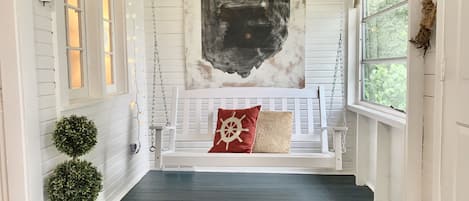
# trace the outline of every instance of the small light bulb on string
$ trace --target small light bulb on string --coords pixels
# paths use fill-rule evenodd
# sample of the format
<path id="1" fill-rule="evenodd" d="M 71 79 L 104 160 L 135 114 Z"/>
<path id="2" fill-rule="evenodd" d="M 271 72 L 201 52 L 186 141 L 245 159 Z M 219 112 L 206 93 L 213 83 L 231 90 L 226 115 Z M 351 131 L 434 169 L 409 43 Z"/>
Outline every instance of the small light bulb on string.
<path id="1" fill-rule="evenodd" d="M 131 109 L 134 109 L 136 105 L 136 102 L 135 101 L 131 101 L 130 104 L 129 104 Z"/>

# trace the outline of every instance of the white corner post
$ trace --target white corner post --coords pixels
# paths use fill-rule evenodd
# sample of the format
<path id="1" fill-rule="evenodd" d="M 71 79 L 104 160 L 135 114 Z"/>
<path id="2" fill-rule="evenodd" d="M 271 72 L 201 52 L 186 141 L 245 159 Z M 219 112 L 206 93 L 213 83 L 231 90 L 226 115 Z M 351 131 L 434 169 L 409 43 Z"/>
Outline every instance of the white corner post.
<path id="1" fill-rule="evenodd" d="M 37 83 L 35 58 L 34 27 L 33 8 L 34 4 L 29 0 L 2 0 L 0 24 L 3 29 L 0 33 L 0 64 L 2 80 L 4 117 L 4 137 L 5 147 L 1 147 L 5 152 L 6 168 L 8 175 L 6 181 L 8 194 L 6 197 L 11 201 L 43 201 L 43 182 L 41 166 L 40 136 Z"/>
<path id="2" fill-rule="evenodd" d="M 406 201 L 413 201 L 422 200 L 422 161 L 423 127 L 423 121 L 424 89 L 424 60 L 421 51 L 417 49 L 411 44 L 409 43 L 408 47 L 409 51 L 408 55 L 407 90 L 407 123 L 404 142 L 404 163 L 401 188 L 403 196 L 401 200 Z M 420 28 L 421 11 L 422 6 L 420 1 L 408 1 L 409 9 L 409 38 L 414 37 L 418 32 Z"/>

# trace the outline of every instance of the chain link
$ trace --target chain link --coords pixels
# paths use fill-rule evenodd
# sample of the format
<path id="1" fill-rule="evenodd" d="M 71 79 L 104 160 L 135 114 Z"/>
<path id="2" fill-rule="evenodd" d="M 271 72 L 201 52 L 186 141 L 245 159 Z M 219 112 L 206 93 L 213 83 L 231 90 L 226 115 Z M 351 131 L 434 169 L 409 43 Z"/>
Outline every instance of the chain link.
<path id="1" fill-rule="evenodd" d="M 158 49 L 157 30 L 156 10 L 155 1 L 157 0 L 153 0 L 152 3 L 152 16 L 153 38 L 153 83 L 152 94 L 153 92 L 151 111 L 152 109 L 151 116 L 151 124 L 152 126 L 156 126 L 156 122 L 155 118 L 156 114 L 156 106 L 157 104 L 156 99 L 157 79 L 156 81 L 158 71 L 159 77 L 161 90 L 163 102 L 164 112 L 166 122 L 166 126 L 169 125 L 169 118 L 167 104 L 167 100 L 166 95 L 161 66 L 160 63 L 160 57 Z M 154 139 L 151 140 L 154 141 Z"/>
<path id="2" fill-rule="evenodd" d="M 343 12 L 341 12 L 340 21 L 339 37 L 338 46 L 336 54 L 336 58 L 334 70 L 333 81 L 334 79 L 333 84 L 331 92 L 330 108 L 332 109 L 333 105 L 333 103 L 336 91 L 336 86 L 339 74 L 340 72 L 340 77 L 343 78 L 344 76 L 343 54 L 343 45 L 344 19 Z M 344 90 L 343 88 L 341 92 L 342 100 L 342 105 L 343 109 L 342 113 L 343 123 L 346 128 L 347 126 L 346 114 L 345 105 L 345 97 Z M 343 131 L 341 132 L 342 142 L 342 149 L 343 153 L 346 153 L 347 149 L 346 144 L 346 139 L 347 131 Z"/>
<path id="3" fill-rule="evenodd" d="M 165 88 L 163 78 L 162 70 L 160 62 L 160 57 L 158 49 L 157 25 L 155 0 L 152 0 L 152 11 L 153 45 L 153 70 L 152 93 L 151 116 L 151 125 L 150 129 L 151 139 L 151 145 L 149 149 L 150 152 L 154 152 L 158 149 L 155 146 L 156 138 L 155 140 L 156 131 L 155 126 L 156 128 L 156 110 L 157 100 L 156 96 L 157 96 L 156 92 L 157 88 L 157 72 L 159 76 L 159 82 L 161 89 L 163 104 L 164 113 L 167 127 L 169 124 L 169 118 L 167 104 L 167 100 Z"/>

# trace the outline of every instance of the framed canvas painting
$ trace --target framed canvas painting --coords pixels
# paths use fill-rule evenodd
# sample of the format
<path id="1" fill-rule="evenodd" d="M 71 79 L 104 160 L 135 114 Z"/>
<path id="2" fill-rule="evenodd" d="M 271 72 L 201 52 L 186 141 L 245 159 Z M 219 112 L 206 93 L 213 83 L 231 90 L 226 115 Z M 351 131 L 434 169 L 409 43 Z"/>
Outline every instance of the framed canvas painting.
<path id="1" fill-rule="evenodd" d="M 184 3 L 186 71 L 186 89 L 233 87 L 265 87 L 288 88 L 304 88 L 305 84 L 305 7 L 305 0 L 185 0 Z"/>

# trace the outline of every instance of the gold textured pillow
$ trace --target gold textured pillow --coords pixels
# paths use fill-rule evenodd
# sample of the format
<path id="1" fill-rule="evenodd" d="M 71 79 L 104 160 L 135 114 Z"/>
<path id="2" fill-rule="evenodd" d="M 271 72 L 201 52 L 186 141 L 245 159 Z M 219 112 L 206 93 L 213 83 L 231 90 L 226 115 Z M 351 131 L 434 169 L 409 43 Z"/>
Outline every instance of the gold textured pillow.
<path id="1" fill-rule="evenodd" d="M 289 153 L 290 149 L 291 138 L 292 132 L 292 112 L 262 111 L 261 111 L 258 116 L 256 132 L 256 136 L 253 149 L 253 153 Z"/>

